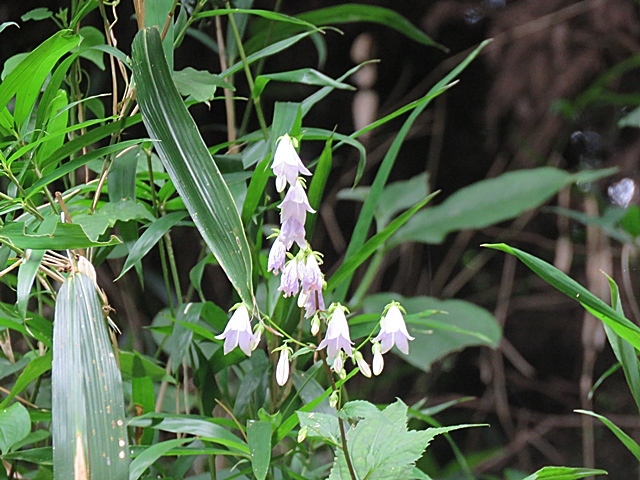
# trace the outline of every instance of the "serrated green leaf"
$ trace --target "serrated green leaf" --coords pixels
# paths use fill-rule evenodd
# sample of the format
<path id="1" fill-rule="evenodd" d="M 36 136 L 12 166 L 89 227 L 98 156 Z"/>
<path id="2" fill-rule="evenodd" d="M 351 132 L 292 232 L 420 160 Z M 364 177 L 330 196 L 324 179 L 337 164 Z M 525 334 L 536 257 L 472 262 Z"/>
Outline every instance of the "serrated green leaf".
<path id="1" fill-rule="evenodd" d="M 219 87 L 235 91 L 235 87 L 218 76 L 205 71 L 196 70 L 190 67 L 184 69 L 173 73 L 173 79 L 177 88 L 181 95 L 187 97 L 191 96 L 197 102 L 204 102 L 213 100 L 217 86 Z"/>
<path id="2" fill-rule="evenodd" d="M 537 275 L 558 290 L 579 303 L 590 313 L 605 323 L 618 335 L 630 343 L 636 350 L 640 349 L 640 328 L 632 322 L 616 311 L 577 282 L 548 263 L 528 253 L 504 244 L 486 244 L 485 247 L 496 249 L 515 256 Z"/>
<path id="3" fill-rule="evenodd" d="M 73 222 L 82 226 L 88 237 L 95 241 L 110 228 L 114 227 L 116 222 L 120 221 L 124 222 L 132 220 L 145 220 L 152 223 L 155 219 L 148 209 L 134 200 L 129 199 L 106 203 L 91 214 L 85 213 L 77 214 L 73 216 Z"/>
<path id="4" fill-rule="evenodd" d="M 138 262 L 155 246 L 162 236 L 183 219 L 187 216 L 187 212 L 181 211 L 179 212 L 173 212 L 163 216 L 151 223 L 136 242 L 131 249 L 120 274 L 116 279 L 117 280 L 123 276 L 128 270 Z"/>
<path id="5" fill-rule="evenodd" d="M 249 420 L 247 423 L 247 441 L 249 446 L 252 469 L 257 480 L 265 480 L 269 469 L 271 457 L 271 426 L 270 422 L 263 421 Z"/>
<path id="6" fill-rule="evenodd" d="M 188 438 L 183 438 L 179 439 L 174 439 L 158 443 L 147 448 L 138 454 L 135 459 L 131 462 L 130 469 L 129 480 L 138 480 L 147 469 L 161 457 L 173 449 L 182 445 L 191 440 Z"/>
<path id="7" fill-rule="evenodd" d="M 31 421 L 26 408 L 19 403 L 15 403 L 9 407 L 0 410 L 0 451 L 4 454 L 8 453 L 9 449 L 15 444 L 25 438 L 29 433 L 31 429 Z"/>
<path id="8" fill-rule="evenodd" d="M 241 221 L 231 194 L 197 129 L 195 123 L 184 105 L 171 77 L 170 71 L 164 57 L 158 29 L 148 28 L 137 33 L 132 46 L 133 69 L 138 89 L 138 100 L 147 129 L 152 137 L 159 141 L 156 148 L 163 163 L 193 220 L 208 246 L 215 256 L 242 300 L 250 307 L 254 304 L 252 285 L 252 264 L 251 253 Z"/>
<path id="9" fill-rule="evenodd" d="M 77 466 L 84 466 L 93 479 L 127 480 L 129 475 L 129 457 L 126 428 L 124 424 L 124 398 L 120 374 L 110 340 L 106 322 L 95 285 L 86 275 L 74 273 L 64 282 L 56 298 L 55 312 L 52 377 L 52 426 L 54 453 L 54 475 L 56 480 L 75 478 Z"/>
<path id="10" fill-rule="evenodd" d="M 26 227 L 24 222 L 15 222 L 4 225 L 0 230 L 0 238 L 18 248 L 38 250 L 61 250 L 116 245 L 122 242 L 113 235 L 110 240 L 104 242 L 94 241 L 89 238 L 80 225 L 75 224 L 61 223 L 57 223 L 51 233 L 45 233 L 31 234 L 26 232 Z"/>
<path id="11" fill-rule="evenodd" d="M 45 7 L 42 7 L 33 9 L 26 13 L 21 16 L 21 20 L 24 22 L 31 21 L 29 20 L 39 21 L 53 17 L 53 13 L 49 9 Z"/>
<path id="12" fill-rule="evenodd" d="M 321 438 L 325 443 L 336 446 L 341 445 L 339 425 L 338 418 L 334 415 L 316 412 L 306 412 L 298 411 L 297 413 L 300 429 L 306 428 L 308 438 Z"/>

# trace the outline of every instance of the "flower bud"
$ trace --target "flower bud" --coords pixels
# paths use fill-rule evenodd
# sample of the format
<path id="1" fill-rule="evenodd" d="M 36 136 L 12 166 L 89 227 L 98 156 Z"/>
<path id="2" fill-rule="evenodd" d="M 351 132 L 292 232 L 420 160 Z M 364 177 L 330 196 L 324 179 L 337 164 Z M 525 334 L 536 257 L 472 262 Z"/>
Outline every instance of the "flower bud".
<path id="1" fill-rule="evenodd" d="M 308 433 L 308 430 L 306 426 L 304 427 L 303 427 L 299 430 L 297 438 L 298 443 L 299 443 L 303 442 L 306 438 Z"/>
<path id="2" fill-rule="evenodd" d="M 371 370 L 368 364 L 364 359 L 362 355 L 358 350 L 354 354 L 354 358 L 358 367 L 360 371 L 365 377 L 370 378 L 371 378 L 372 374 Z"/>
<path id="3" fill-rule="evenodd" d="M 290 362 L 289 362 L 291 351 L 288 347 L 282 347 L 276 369 L 276 381 L 279 386 L 285 385 L 289 377 L 290 367 Z"/>

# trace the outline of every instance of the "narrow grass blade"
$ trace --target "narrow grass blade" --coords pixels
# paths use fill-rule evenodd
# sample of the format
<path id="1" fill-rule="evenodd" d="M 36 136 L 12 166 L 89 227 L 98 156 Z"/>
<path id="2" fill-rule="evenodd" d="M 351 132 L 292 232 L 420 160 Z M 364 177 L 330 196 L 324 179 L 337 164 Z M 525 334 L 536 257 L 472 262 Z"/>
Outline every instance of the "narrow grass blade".
<path id="1" fill-rule="evenodd" d="M 584 287 L 568 276 L 548 263 L 528 253 L 504 244 L 486 244 L 482 246 L 505 252 L 515 256 L 520 260 L 537 275 L 551 285 L 569 297 L 577 301 L 590 313 L 610 327 L 616 334 L 623 338 L 636 348 L 640 350 L 640 328 L 590 292 Z"/>
<path id="2" fill-rule="evenodd" d="M 611 421 L 607 418 L 603 416 L 590 411 L 583 410 L 575 410 L 575 412 L 591 416 L 600 420 L 623 444 L 636 458 L 640 462 L 640 445 L 627 434 Z"/>
<path id="3" fill-rule="evenodd" d="M 146 128 L 153 139 L 159 140 L 155 148 L 198 229 L 243 301 L 248 305 L 253 305 L 251 253 L 243 227 L 231 194 L 197 129 L 195 122 L 187 110 L 176 88 L 164 56 L 159 31 L 154 28 L 146 28 L 137 33 L 132 46 L 132 65 L 138 90 L 138 101 Z"/>
<path id="4" fill-rule="evenodd" d="M 75 273 L 61 287 L 56 300 L 55 312 L 52 377 L 52 424 L 54 471 L 54 480 L 64 480 L 85 478 L 95 480 L 127 480 L 129 476 L 129 459 L 126 428 L 124 422 L 124 399 L 121 379 L 97 291 L 92 281 L 85 275 Z"/>

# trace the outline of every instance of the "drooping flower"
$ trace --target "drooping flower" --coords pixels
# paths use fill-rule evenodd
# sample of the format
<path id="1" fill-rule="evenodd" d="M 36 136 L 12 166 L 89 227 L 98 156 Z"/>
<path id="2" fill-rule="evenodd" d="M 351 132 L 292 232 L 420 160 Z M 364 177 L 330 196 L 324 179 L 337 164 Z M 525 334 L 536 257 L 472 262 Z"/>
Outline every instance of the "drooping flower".
<path id="1" fill-rule="evenodd" d="M 280 235 L 287 250 L 292 246 L 294 242 L 297 243 L 300 248 L 304 248 L 306 244 L 304 223 L 301 223 L 296 217 L 292 216 L 282 223 Z"/>
<path id="2" fill-rule="evenodd" d="M 352 346 L 353 342 L 351 342 L 347 320 L 344 312 L 345 308 L 338 304 L 334 304 L 332 313 L 329 320 L 325 337 L 318 346 L 318 351 L 327 347 L 327 356 L 332 362 L 336 357 L 341 348 L 348 356 L 352 356 Z"/>
<path id="3" fill-rule="evenodd" d="M 281 210 L 281 222 L 283 223 L 289 218 L 294 217 L 303 225 L 305 224 L 307 212 L 311 213 L 315 213 L 315 210 L 310 206 L 307 195 L 300 180 L 296 180 L 294 184 L 288 190 L 282 202 L 279 206 Z"/>
<path id="4" fill-rule="evenodd" d="M 250 317 L 247 307 L 241 303 L 235 310 L 222 334 L 216 336 L 215 338 L 220 340 L 224 339 L 224 345 L 223 350 L 225 355 L 232 351 L 235 347 L 239 347 L 247 356 L 251 356 L 251 351 L 258 345 L 259 341 L 258 337 L 252 332 Z"/>
<path id="5" fill-rule="evenodd" d="M 343 355 L 345 354 L 341 351 L 338 351 L 338 352 L 334 359 L 333 358 L 333 363 L 331 367 L 332 370 L 340 376 L 342 376 L 343 372 L 345 375 L 346 373 L 344 369 L 344 360 Z"/>
<path id="6" fill-rule="evenodd" d="M 324 279 L 324 275 L 320 269 L 316 253 L 309 250 L 309 252 L 306 256 L 305 260 L 299 264 L 298 269 L 303 291 L 310 291 L 314 290 L 321 291 L 323 287 Z"/>
<path id="7" fill-rule="evenodd" d="M 268 271 L 272 272 L 276 275 L 282 270 L 285 264 L 286 258 L 286 253 L 287 249 L 286 246 L 282 240 L 281 236 L 278 236 L 274 242 L 269 253 L 268 260 Z"/>
<path id="8" fill-rule="evenodd" d="M 409 350 L 408 340 L 414 340 L 414 337 L 410 336 L 407 330 L 403 315 L 397 302 L 393 302 L 385 308 L 386 312 L 381 319 L 381 330 L 377 336 L 372 341 L 381 343 L 381 354 L 387 353 L 395 344 L 404 355 L 408 354 Z"/>
<path id="9" fill-rule="evenodd" d="M 290 363 L 291 349 L 285 346 L 281 350 L 279 359 L 276 368 L 276 381 L 279 386 L 285 385 L 289 377 L 290 367 Z"/>
<path id="10" fill-rule="evenodd" d="M 378 376 L 382 371 L 384 367 L 384 360 L 381 351 L 381 346 L 379 342 L 375 342 L 372 347 L 373 359 L 372 366 L 374 375 Z"/>
<path id="11" fill-rule="evenodd" d="M 371 369 L 368 364 L 364 359 L 362 353 L 359 351 L 355 351 L 353 357 L 360 371 L 365 377 L 370 378 L 372 374 Z"/>
<path id="12" fill-rule="evenodd" d="M 285 297 L 288 297 L 297 294 L 299 290 L 298 261 L 296 257 L 288 261 L 284 266 L 281 278 L 281 284 L 278 290 L 282 291 Z"/>
<path id="13" fill-rule="evenodd" d="M 311 175 L 311 173 L 303 164 L 294 147 L 292 138 L 287 133 L 279 139 L 274 156 L 274 160 L 271 168 L 276 176 L 276 188 L 278 192 L 282 192 L 285 188 L 287 183 L 293 186 L 297 179 L 299 174 L 306 175 Z"/>
<path id="14" fill-rule="evenodd" d="M 314 290 L 302 291 L 298 299 L 298 306 L 305 309 L 305 318 L 311 317 L 319 311 L 325 310 L 325 304 L 322 292 L 322 289 Z"/>

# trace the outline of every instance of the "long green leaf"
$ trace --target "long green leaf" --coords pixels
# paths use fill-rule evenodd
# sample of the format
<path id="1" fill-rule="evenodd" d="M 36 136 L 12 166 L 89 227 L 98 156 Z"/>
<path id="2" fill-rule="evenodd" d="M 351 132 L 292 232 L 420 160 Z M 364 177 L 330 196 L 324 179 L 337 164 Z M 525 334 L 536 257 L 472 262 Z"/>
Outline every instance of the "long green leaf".
<path id="1" fill-rule="evenodd" d="M 590 411 L 577 409 L 575 412 L 591 416 L 597 418 L 606 426 L 607 426 L 610 430 L 636 458 L 640 462 L 640 445 L 621 429 L 607 418 Z"/>
<path id="2" fill-rule="evenodd" d="M 159 31 L 154 28 L 146 28 L 137 33 L 132 46 L 132 64 L 138 90 L 138 100 L 145 125 L 151 137 L 159 141 L 155 148 L 198 229 L 243 301 L 249 305 L 254 305 L 252 286 L 252 264 L 250 248 L 232 196 L 182 100 L 173 82 L 163 51 Z"/>
<path id="3" fill-rule="evenodd" d="M 607 325 L 618 335 L 626 340 L 637 349 L 640 349 L 640 328 L 590 292 L 577 282 L 548 263 L 528 253 L 504 244 L 486 244 L 482 246 L 505 252 L 515 256 L 542 279 L 569 297 L 577 301 L 590 313 L 601 320 Z"/>
<path id="4" fill-rule="evenodd" d="M 116 279 L 120 279 L 126 272 L 138 262 L 155 246 L 165 233 L 166 233 L 186 216 L 186 212 L 182 211 L 170 213 L 151 223 L 147 229 L 134 244 L 131 249 L 120 274 Z"/>
<path id="5" fill-rule="evenodd" d="M 44 355 L 36 357 L 28 364 L 15 382 L 10 392 L 0 405 L 0 409 L 5 408 L 14 397 L 23 391 L 34 381 L 44 373 L 52 369 L 52 357 L 50 351 Z"/>
<path id="6" fill-rule="evenodd" d="M 46 40 L 24 58 L 18 65 L 4 80 L 0 85 L 0 110 L 4 108 L 15 94 L 16 100 L 14 113 L 17 126 L 21 127 L 34 105 L 37 97 L 46 78 L 51 72 L 54 66 L 59 59 L 80 43 L 81 38 L 67 30 L 62 30 Z"/>
<path id="7" fill-rule="evenodd" d="M 439 192 L 435 192 L 430 195 L 392 221 L 381 231 L 369 239 L 360 249 L 357 253 L 348 259 L 336 270 L 327 283 L 327 291 L 329 291 L 350 275 L 383 244 L 390 237 L 415 214 L 431 200 Z"/>
<path id="8" fill-rule="evenodd" d="M 81 226 L 77 224 L 59 223 L 55 224 L 53 232 L 43 233 L 31 234 L 26 231 L 24 222 L 14 222 L 7 224 L 0 229 L 0 238 L 16 247 L 21 248 L 37 250 L 61 250 L 115 245 L 121 243 L 116 236 L 112 236 L 108 241 L 102 242 L 91 240 Z"/>
<path id="9" fill-rule="evenodd" d="M 95 285 L 86 275 L 76 273 L 63 283 L 56 300 L 55 314 L 52 377 L 52 417 L 54 468 L 54 479 L 59 480 L 78 479 L 83 468 L 90 473 L 89 480 L 127 480 L 129 476 L 129 457 L 126 428 L 124 422 L 124 399 L 120 374 L 110 340 L 106 322 Z"/>
<path id="10" fill-rule="evenodd" d="M 192 440 L 188 438 L 180 438 L 161 442 L 147 448 L 136 457 L 131 463 L 129 480 L 138 480 L 145 470 L 155 463 L 159 458 L 176 447 L 182 446 L 185 442 Z"/>
<path id="11" fill-rule="evenodd" d="M 634 399 L 636 403 L 636 406 L 640 412 L 640 362 L 638 358 L 634 347 L 616 334 L 608 325 L 604 324 L 606 334 L 613 351 L 618 361 L 622 366 L 627 383 Z M 610 286 L 611 298 L 611 303 L 616 312 L 624 316 L 622 305 L 617 284 L 612 278 L 606 275 Z"/>
<path id="12" fill-rule="evenodd" d="M 271 458 L 271 423 L 266 421 L 258 421 L 250 420 L 247 424 L 247 439 L 250 450 L 252 469 L 254 474 L 258 480 L 264 480 L 268 472 Z"/>

